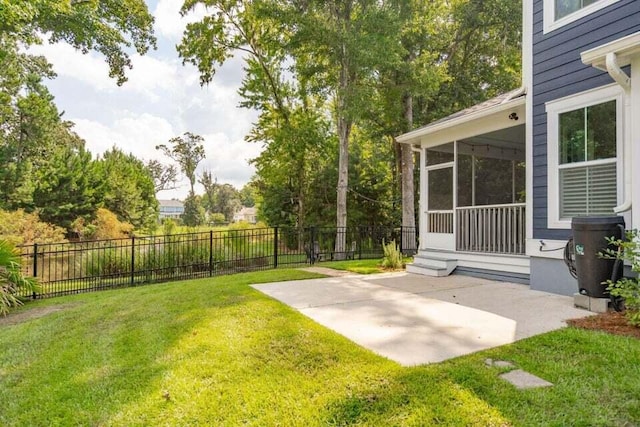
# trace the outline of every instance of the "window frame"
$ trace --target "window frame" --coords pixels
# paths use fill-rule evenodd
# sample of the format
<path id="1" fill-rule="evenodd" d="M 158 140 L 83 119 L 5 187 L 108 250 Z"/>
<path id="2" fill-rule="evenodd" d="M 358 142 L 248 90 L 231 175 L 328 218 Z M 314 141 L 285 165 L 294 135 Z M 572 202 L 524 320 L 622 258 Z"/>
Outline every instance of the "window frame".
<path id="1" fill-rule="evenodd" d="M 571 229 L 571 219 L 560 218 L 560 169 L 568 167 L 559 163 L 559 118 L 560 114 L 615 100 L 616 104 L 616 155 L 615 159 L 617 182 L 621 184 L 623 175 L 622 152 L 623 148 L 624 112 L 624 91 L 616 84 L 611 84 L 552 101 L 546 103 L 547 123 L 547 223 L 548 229 Z M 609 158 L 588 161 L 573 163 L 573 165 L 588 166 L 593 166 L 612 162 Z M 617 202 L 620 203 L 623 192 L 623 185 L 618 185 L 616 189 Z"/>
<path id="2" fill-rule="evenodd" d="M 548 33 L 571 23 L 591 14 L 601 9 L 620 1 L 621 0 L 600 0 L 590 5 L 584 7 L 559 19 L 555 20 L 555 12 L 556 0 L 544 0 L 543 9 L 543 30 L 544 34 Z"/>

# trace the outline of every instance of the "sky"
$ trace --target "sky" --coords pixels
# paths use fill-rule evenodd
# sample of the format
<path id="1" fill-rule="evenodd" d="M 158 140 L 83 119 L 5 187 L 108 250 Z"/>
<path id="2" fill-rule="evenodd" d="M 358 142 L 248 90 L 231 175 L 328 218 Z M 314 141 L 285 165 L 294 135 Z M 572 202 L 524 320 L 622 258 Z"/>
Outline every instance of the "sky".
<path id="1" fill-rule="evenodd" d="M 45 44 L 31 48 L 31 52 L 45 56 L 52 64 L 57 76 L 47 84 L 60 111 L 64 111 L 63 119 L 76 123 L 74 129 L 86 142 L 86 147 L 96 156 L 115 146 L 144 160 L 156 159 L 167 164 L 172 162 L 155 149 L 156 145 L 166 143 L 171 138 L 188 131 L 203 136 L 206 156 L 197 169 L 198 175 L 205 169 L 210 170 L 220 183 L 229 183 L 240 189 L 255 173 L 248 161 L 258 156 L 261 150 L 260 144 L 244 142 L 244 138 L 257 118 L 257 112 L 239 108 L 240 97 L 237 92 L 244 74 L 241 57 L 234 57 L 218 70 L 212 83 L 204 87 L 200 87 L 198 70 L 190 65 L 182 65 L 175 48 L 187 23 L 199 19 L 204 13 L 203 8 L 182 19 L 178 13 L 183 0 L 147 0 L 150 12 L 155 16 L 155 34 L 157 38 L 157 50 L 150 50 L 145 56 L 131 55 L 133 69 L 126 71 L 128 81 L 119 87 L 108 75 L 108 68 L 102 56 L 93 52 L 84 55 L 65 43 Z M 188 181 L 182 176 L 178 189 L 157 193 L 159 199 L 184 198 L 188 191 Z M 195 193 L 203 192 L 199 183 Z"/>

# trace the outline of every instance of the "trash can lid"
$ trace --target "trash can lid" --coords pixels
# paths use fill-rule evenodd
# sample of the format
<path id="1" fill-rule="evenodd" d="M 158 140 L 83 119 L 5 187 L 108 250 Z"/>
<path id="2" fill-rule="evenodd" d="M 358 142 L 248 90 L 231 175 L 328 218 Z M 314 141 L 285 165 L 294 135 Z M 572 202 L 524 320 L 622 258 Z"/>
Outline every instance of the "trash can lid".
<path id="1" fill-rule="evenodd" d="M 572 218 L 572 230 L 589 230 L 608 229 L 616 226 L 620 224 L 624 226 L 625 224 L 624 218 L 621 216 L 593 216 L 589 217 L 576 217 Z"/>
<path id="2" fill-rule="evenodd" d="M 583 217 L 576 217 L 572 218 L 572 224 L 591 224 L 595 225 L 599 224 L 606 225 L 611 224 L 615 225 L 620 224 L 624 224 L 624 218 L 621 216 L 587 216 Z"/>

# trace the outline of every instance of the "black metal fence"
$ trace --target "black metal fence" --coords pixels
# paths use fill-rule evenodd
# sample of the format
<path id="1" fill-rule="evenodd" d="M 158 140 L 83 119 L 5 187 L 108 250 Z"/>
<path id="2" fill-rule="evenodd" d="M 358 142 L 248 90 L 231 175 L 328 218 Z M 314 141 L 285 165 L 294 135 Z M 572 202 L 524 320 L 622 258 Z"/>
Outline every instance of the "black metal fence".
<path id="1" fill-rule="evenodd" d="M 150 236 L 94 241 L 28 245 L 20 247 L 22 255 L 24 274 L 38 278 L 41 285 L 40 293 L 28 296 L 35 298 L 46 297 L 180 279 L 209 277 L 240 272 L 299 266 L 330 260 L 379 258 L 383 255 L 382 243 L 394 240 L 405 254 L 413 254 L 417 245 L 417 232 L 414 228 L 368 227 L 353 227 L 342 229 L 313 227 L 304 229 L 282 228 L 275 227 L 202 232 L 161 236 Z M 336 251 L 336 239 L 344 243 Z"/>

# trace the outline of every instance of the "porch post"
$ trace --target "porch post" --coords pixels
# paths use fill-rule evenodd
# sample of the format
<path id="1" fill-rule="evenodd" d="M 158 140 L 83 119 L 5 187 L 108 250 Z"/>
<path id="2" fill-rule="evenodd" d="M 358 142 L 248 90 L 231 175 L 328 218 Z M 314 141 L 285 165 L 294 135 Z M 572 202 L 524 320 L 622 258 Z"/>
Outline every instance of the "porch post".
<path id="1" fill-rule="evenodd" d="M 457 206 L 458 184 L 458 176 L 457 172 L 458 166 L 458 141 L 453 141 L 454 149 L 453 175 L 452 179 L 453 183 L 452 193 L 453 221 L 453 230 L 454 248 L 457 249 L 458 247 L 458 235 L 457 212 L 456 210 Z"/>
<path id="2" fill-rule="evenodd" d="M 471 156 L 472 164 L 471 172 L 472 176 L 472 196 L 471 205 L 474 206 L 476 205 L 476 170 L 475 172 L 476 158 L 474 154 Z"/>
<path id="3" fill-rule="evenodd" d="M 419 249 L 424 249 L 426 245 L 427 215 L 426 211 L 427 209 L 427 183 L 426 160 L 426 149 L 421 146 L 420 149 L 420 181 L 419 214 Z"/>
<path id="4" fill-rule="evenodd" d="M 516 161 L 512 159 L 512 203 L 516 203 L 516 185 L 515 181 L 516 177 Z"/>

